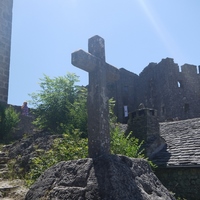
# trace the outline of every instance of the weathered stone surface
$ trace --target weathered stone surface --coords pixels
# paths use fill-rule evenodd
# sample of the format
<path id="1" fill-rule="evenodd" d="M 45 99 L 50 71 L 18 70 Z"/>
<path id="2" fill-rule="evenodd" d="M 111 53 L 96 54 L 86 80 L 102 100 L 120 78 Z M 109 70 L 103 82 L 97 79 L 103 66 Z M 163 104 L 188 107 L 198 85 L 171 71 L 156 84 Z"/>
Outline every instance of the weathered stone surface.
<path id="1" fill-rule="evenodd" d="M 127 121 L 126 117 L 124 114 L 124 106 L 127 106 L 128 112 L 131 112 L 137 109 L 140 103 L 144 103 L 145 107 L 156 109 L 158 112 L 159 121 L 164 121 L 171 118 L 187 119 L 189 118 L 200 117 L 200 77 L 199 72 L 200 66 L 185 64 L 182 66 L 178 66 L 178 64 L 174 63 L 174 60 L 170 58 L 160 60 L 162 61 L 158 63 L 151 63 L 138 75 L 125 69 L 119 69 L 120 74 L 120 78 L 117 82 L 110 85 L 109 98 L 113 96 L 116 101 L 115 112 L 118 118 L 118 122 L 126 123 Z"/>
<path id="2" fill-rule="evenodd" d="M 25 200 L 46 199 L 55 199 L 59 200 L 63 199 L 91 200 L 129 200 L 137 199 L 138 200 L 166 200 L 175 199 L 160 182 L 154 174 L 145 160 L 141 159 L 132 159 L 124 156 L 110 155 L 105 155 L 94 159 L 90 158 L 65 162 L 61 162 L 45 171 L 30 189 L 27 194 Z"/>
<path id="3" fill-rule="evenodd" d="M 9 76 L 10 58 L 11 36 L 12 18 L 12 12 L 13 0 L 1 0 L 0 3 L 0 49 L 0 77 L 1 82 L 0 87 L 0 102 L 2 102 L 7 103 L 8 95 Z"/>
<path id="4" fill-rule="evenodd" d="M 24 200 L 26 194 L 28 190 L 28 188 L 23 185 L 25 185 L 24 181 L 19 179 L 14 179 L 16 180 L 0 180 L 0 199 L 3 200 Z"/>
<path id="5" fill-rule="evenodd" d="M 131 135 L 139 139 L 140 142 L 144 142 L 142 146 L 145 150 L 145 153 L 147 157 L 151 159 L 156 153 L 163 149 L 166 145 L 166 144 L 165 140 L 161 137 L 160 132 L 158 119 L 157 115 L 157 111 L 153 109 L 143 108 L 136 110 L 135 112 L 129 113 L 128 128 L 127 126 L 126 134 L 129 134 L 131 131 Z"/>
<path id="6" fill-rule="evenodd" d="M 89 53 L 85 52 L 81 50 L 72 53 L 72 64 L 77 67 L 86 71 L 89 72 L 89 82 L 87 102 L 88 122 L 88 149 L 89 157 L 93 158 L 101 155 L 110 153 L 110 144 L 109 121 L 109 110 L 108 101 L 107 86 L 107 82 L 111 82 L 119 78 L 119 73 L 118 69 L 110 65 L 105 62 L 105 50 L 104 39 L 96 35 L 89 39 L 88 45 L 88 49 Z"/>
<path id="7" fill-rule="evenodd" d="M 30 136 L 26 138 L 20 139 L 22 140 L 17 141 L 12 144 L 8 146 L 4 147 L 4 151 L 7 151 L 8 153 L 9 158 L 14 159 L 12 158 L 16 159 L 16 163 L 14 167 L 14 169 L 16 173 L 20 172 L 21 168 L 23 168 L 25 172 L 29 171 L 29 167 L 30 161 L 33 157 L 38 156 L 37 150 L 47 151 L 51 149 L 53 142 L 54 139 L 59 137 L 60 138 L 63 136 L 61 135 L 51 135 L 50 133 L 43 131 L 45 132 L 40 131 L 42 132 L 37 132 Z"/>

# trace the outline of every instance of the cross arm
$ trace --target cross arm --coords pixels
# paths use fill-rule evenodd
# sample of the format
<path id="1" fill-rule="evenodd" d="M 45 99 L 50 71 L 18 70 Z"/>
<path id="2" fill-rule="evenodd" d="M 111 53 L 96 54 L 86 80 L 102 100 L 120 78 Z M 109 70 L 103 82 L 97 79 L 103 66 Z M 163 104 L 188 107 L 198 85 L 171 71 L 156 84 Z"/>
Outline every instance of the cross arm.
<path id="1" fill-rule="evenodd" d="M 71 55 L 71 63 L 75 66 L 83 70 L 88 72 L 92 72 L 94 70 L 97 63 L 97 58 L 94 56 L 82 50 L 80 50 L 73 52 Z"/>
<path id="2" fill-rule="evenodd" d="M 105 68 L 106 70 L 106 80 L 110 82 L 111 82 L 115 81 L 119 79 L 119 70 L 115 67 L 105 62 L 93 55 L 82 50 L 80 50 L 73 52 L 71 55 L 71 63 L 75 66 L 85 71 L 90 72 L 94 71 L 96 67 L 101 67 L 102 64 L 106 66 Z"/>

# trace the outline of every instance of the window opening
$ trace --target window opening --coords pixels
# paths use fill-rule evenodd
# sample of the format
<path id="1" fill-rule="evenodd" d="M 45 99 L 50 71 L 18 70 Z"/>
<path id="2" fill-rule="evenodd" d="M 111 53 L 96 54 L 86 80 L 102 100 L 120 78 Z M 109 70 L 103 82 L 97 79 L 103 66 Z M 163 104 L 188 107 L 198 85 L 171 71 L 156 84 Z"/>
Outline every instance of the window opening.
<path id="1" fill-rule="evenodd" d="M 145 115 L 145 110 L 140 110 L 138 114 L 140 115 L 138 116 L 142 116 Z"/>
<path id="2" fill-rule="evenodd" d="M 154 110 L 151 110 L 149 111 L 152 116 L 156 115 L 155 114 Z"/>
<path id="3" fill-rule="evenodd" d="M 183 86 L 182 81 L 178 80 L 177 83 L 178 88 L 183 88 Z"/>
<path id="4" fill-rule="evenodd" d="M 126 104 L 124 107 L 124 117 L 128 117 L 128 106 Z"/>

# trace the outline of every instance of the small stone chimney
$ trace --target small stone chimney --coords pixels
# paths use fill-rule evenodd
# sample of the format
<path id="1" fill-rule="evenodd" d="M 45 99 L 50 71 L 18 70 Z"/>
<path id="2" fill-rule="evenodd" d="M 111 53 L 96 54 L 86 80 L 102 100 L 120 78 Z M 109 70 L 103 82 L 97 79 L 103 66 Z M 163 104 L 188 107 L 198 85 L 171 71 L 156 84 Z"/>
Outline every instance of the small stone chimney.
<path id="1" fill-rule="evenodd" d="M 132 130 L 132 136 L 138 138 L 140 142 L 144 140 L 144 144 L 143 146 L 145 150 L 145 154 L 150 158 L 151 158 L 166 145 L 165 141 L 164 140 L 160 135 L 160 129 L 158 120 L 157 115 L 157 111 L 153 109 L 145 108 L 140 108 L 135 111 L 130 113 L 129 112 L 129 117 L 128 124 L 127 133 L 130 133 Z"/>

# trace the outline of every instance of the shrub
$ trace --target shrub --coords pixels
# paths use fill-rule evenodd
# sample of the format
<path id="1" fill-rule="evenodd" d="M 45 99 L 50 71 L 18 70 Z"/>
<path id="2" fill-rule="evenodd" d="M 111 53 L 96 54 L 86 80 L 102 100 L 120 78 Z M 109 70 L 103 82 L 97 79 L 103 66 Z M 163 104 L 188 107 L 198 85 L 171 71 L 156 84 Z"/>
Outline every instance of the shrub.
<path id="1" fill-rule="evenodd" d="M 34 124 L 41 129 L 47 130 L 55 134 L 64 134 L 65 130 L 72 131 L 77 128 L 84 133 L 88 132 L 87 131 L 87 120 L 86 101 L 87 91 L 85 87 L 75 86 L 75 83 L 78 82 L 78 77 L 74 74 L 69 73 L 65 76 L 56 77 L 52 79 L 46 75 L 41 79 L 40 85 L 41 89 L 38 93 L 31 93 L 32 101 L 29 102 L 34 106 L 33 113 L 36 117 Z"/>
<path id="2" fill-rule="evenodd" d="M 20 121 L 19 116 L 19 112 L 18 114 L 12 106 L 6 107 L 0 104 L 0 139 L 3 140 L 7 141 L 11 139 L 11 133 Z"/>
<path id="3" fill-rule="evenodd" d="M 142 141 L 140 144 L 139 139 L 138 139 L 134 137 L 130 137 L 130 133 L 128 136 L 125 136 L 124 132 L 121 131 L 118 125 L 116 125 L 116 126 L 111 132 L 111 152 L 114 154 L 121 154 L 129 157 L 138 158 L 143 158 L 145 157 L 143 153 L 144 151 L 141 147 L 143 143 Z"/>
<path id="4" fill-rule="evenodd" d="M 41 174 L 43 171 L 55 164 L 61 161 L 73 160 L 82 158 L 86 158 L 88 154 L 88 140 L 85 138 L 81 138 L 81 133 L 77 130 L 76 130 L 72 133 L 67 133 L 63 134 L 63 138 L 58 138 L 54 140 L 54 143 L 52 149 L 46 152 L 43 150 L 38 149 L 36 152 L 37 154 L 38 155 L 31 160 L 30 170 L 26 175 L 26 179 L 27 185 L 31 185 Z"/>

